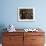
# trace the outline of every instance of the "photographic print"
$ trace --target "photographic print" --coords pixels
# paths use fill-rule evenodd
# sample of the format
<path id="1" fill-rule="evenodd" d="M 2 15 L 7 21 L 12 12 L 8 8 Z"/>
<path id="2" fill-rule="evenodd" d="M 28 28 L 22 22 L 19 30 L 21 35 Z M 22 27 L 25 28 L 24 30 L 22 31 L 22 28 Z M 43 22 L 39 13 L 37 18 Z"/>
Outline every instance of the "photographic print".
<path id="1" fill-rule="evenodd" d="M 35 9 L 33 8 L 27 7 L 29 8 L 25 7 L 20 7 L 22 8 L 18 8 L 18 21 L 34 21 L 35 19 Z"/>

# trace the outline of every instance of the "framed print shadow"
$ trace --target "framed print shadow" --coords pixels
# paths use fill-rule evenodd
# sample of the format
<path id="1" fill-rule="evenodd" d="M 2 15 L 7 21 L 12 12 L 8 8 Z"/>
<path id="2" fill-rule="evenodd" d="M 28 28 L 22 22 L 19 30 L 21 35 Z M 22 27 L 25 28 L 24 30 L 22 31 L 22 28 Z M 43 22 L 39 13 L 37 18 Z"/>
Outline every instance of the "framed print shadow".
<path id="1" fill-rule="evenodd" d="M 35 21 L 35 8 L 27 7 L 19 7 L 18 10 L 18 19 L 17 17 L 18 21 Z"/>

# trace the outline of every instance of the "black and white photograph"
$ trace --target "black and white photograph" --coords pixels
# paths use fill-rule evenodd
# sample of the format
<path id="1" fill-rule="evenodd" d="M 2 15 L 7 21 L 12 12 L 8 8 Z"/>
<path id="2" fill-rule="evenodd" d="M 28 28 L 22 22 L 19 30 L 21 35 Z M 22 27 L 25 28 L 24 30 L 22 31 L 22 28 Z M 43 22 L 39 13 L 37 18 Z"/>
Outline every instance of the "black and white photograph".
<path id="1" fill-rule="evenodd" d="M 18 21 L 34 21 L 35 19 L 35 10 L 36 9 L 32 8 L 28 7 L 30 8 L 18 8 Z"/>

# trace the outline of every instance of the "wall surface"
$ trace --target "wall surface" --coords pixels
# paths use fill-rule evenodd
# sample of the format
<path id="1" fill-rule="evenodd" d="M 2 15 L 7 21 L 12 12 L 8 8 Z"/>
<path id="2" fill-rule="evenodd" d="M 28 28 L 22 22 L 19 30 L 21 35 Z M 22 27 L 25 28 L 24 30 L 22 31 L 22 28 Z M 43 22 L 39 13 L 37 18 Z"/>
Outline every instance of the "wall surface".
<path id="1" fill-rule="evenodd" d="M 41 28 L 46 29 L 46 0 L 0 0 L 0 30 L 1 32 L 3 28 L 9 26 L 7 25 L 12 24 L 16 27 L 15 28 L 25 29 L 23 28 L 32 28 L 43 27 Z M 35 10 L 36 20 L 32 22 L 18 22 L 17 19 L 17 8 L 19 8 L 20 7 L 31 7 L 35 8 Z M 46 31 L 45 29 L 44 31 Z"/>
<path id="2" fill-rule="evenodd" d="M 3 27 L 8 25 L 11 24 L 12 24 L 17 28 L 23 29 L 24 28 L 30 28 L 28 27 L 32 28 L 41 27 L 46 28 L 46 7 L 45 3 L 46 5 L 46 0 L 0 0 L 0 5 L 1 3 L 0 9 L 1 7 L 0 11 L 1 9 L 0 20 L 0 26 L 4 26 Z M 35 12 L 36 20 L 32 22 L 18 22 L 17 19 L 17 8 L 19 8 L 20 7 L 31 7 L 35 8 Z"/>

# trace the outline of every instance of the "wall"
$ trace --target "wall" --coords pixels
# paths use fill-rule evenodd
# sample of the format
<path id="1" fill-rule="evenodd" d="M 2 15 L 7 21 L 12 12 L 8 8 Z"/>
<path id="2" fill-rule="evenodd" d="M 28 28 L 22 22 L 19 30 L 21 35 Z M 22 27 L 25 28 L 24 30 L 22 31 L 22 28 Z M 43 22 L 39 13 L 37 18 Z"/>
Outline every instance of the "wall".
<path id="1" fill-rule="evenodd" d="M 41 27 L 45 29 L 46 29 L 46 7 L 45 3 L 46 5 L 46 0 L 0 0 L 0 32 L 2 28 L 6 27 L 10 24 L 12 24 L 17 28 L 23 29 L 24 28 L 30 28 L 28 27 L 33 28 Z M 17 8 L 19 8 L 20 7 L 34 7 L 35 9 L 36 20 L 32 22 L 18 22 L 17 19 Z M 45 30 L 44 29 L 44 31 L 45 31 Z"/>
<path id="2" fill-rule="evenodd" d="M 0 26 L 2 24 L 6 26 L 10 24 L 12 24 L 17 28 L 23 28 L 21 29 L 26 28 L 27 28 L 31 27 L 29 28 L 34 27 L 39 27 L 40 26 L 46 28 L 46 7 L 45 3 L 46 5 L 46 0 L 0 0 L 1 4 L 1 9 L 0 22 Z M 36 20 L 33 22 L 18 22 L 17 19 L 17 8 L 19 8 L 20 7 L 34 7 L 35 9 L 36 14 L 35 12 L 36 17 Z"/>

